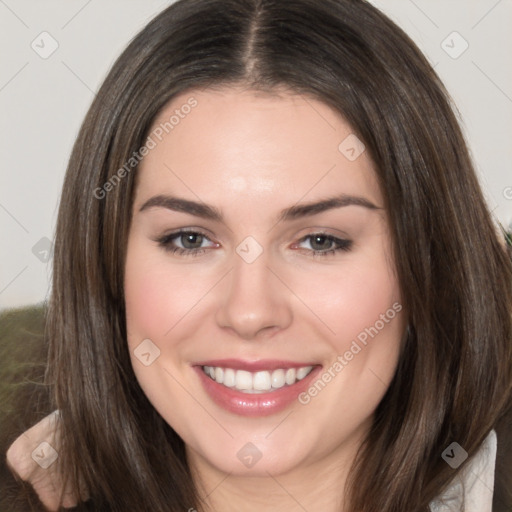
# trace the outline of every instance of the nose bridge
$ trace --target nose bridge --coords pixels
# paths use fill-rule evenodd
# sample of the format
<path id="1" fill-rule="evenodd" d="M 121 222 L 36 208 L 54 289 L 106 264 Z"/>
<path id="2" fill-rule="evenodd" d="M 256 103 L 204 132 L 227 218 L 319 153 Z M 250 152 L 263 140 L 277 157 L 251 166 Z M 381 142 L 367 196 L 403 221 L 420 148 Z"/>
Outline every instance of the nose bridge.
<path id="1" fill-rule="evenodd" d="M 232 272 L 231 289 L 231 293 L 235 299 L 237 297 L 244 301 L 248 307 L 252 301 L 259 305 L 259 299 L 264 299 L 272 295 L 272 283 L 270 283 L 271 272 L 269 268 L 270 263 L 266 254 L 263 254 L 254 261 L 250 263 L 237 256 L 234 260 L 234 267 Z"/>
<path id="2" fill-rule="evenodd" d="M 228 278 L 228 282 L 217 312 L 217 320 L 220 326 L 232 328 L 241 338 L 248 339 L 257 336 L 260 331 L 286 327 L 290 323 L 292 315 L 286 289 L 273 274 L 267 251 L 261 251 L 256 256 L 249 240 L 248 246 L 242 243 L 237 249 L 237 254 L 233 254 L 233 266 Z"/>

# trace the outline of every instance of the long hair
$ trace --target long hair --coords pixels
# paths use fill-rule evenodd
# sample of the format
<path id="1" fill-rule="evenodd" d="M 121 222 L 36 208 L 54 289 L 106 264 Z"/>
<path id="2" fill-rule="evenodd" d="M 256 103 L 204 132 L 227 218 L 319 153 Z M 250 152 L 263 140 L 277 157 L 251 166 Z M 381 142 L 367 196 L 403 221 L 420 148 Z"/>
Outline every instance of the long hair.
<path id="1" fill-rule="evenodd" d="M 62 442 L 58 462 L 75 489 L 84 488 L 99 510 L 179 511 L 202 507 L 187 464 L 183 441 L 153 408 L 137 383 L 128 354 L 123 283 L 125 258 L 137 170 L 125 166 L 146 142 L 154 118 L 173 97 L 185 91 L 241 85 L 249 89 L 271 93 L 279 88 L 320 100 L 341 114 L 364 144 L 375 165 L 389 218 L 393 248 L 402 299 L 408 314 L 408 332 L 393 381 L 375 413 L 373 425 L 354 462 L 346 488 L 351 511 L 377 512 L 422 512 L 464 466 L 453 470 L 440 455 L 454 440 L 472 456 L 503 415 L 510 401 L 512 381 L 512 272 L 510 262 L 484 200 L 448 94 L 430 65 L 409 37 L 377 9 L 362 0 L 180 0 L 159 14 L 137 35 L 114 64 L 90 108 L 75 143 L 65 178 L 56 229 L 52 294 L 47 318 L 49 349 L 47 378 L 54 406 L 60 410 Z"/>

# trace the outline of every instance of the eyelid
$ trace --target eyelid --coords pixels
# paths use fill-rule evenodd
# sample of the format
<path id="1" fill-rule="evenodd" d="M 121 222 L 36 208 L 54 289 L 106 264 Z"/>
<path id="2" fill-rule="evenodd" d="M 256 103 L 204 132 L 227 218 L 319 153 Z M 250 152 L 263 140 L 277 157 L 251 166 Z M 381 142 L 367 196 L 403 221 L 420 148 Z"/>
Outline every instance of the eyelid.
<path id="1" fill-rule="evenodd" d="M 155 241 L 159 241 L 163 239 L 170 239 L 177 236 L 182 234 L 191 233 L 201 235 L 209 240 L 213 242 L 213 236 L 205 230 L 201 228 L 189 227 L 185 228 L 180 228 L 166 232 L 164 234 L 155 237 Z"/>
<path id="2" fill-rule="evenodd" d="M 347 231 L 339 229 L 333 228 L 329 228 L 318 226 L 312 225 L 314 226 L 308 226 L 305 228 L 300 229 L 300 230 L 296 236 L 299 240 L 309 235 L 320 235 L 327 236 L 339 239 L 349 239 L 351 238 Z M 299 234 L 304 233 L 303 235 Z"/>

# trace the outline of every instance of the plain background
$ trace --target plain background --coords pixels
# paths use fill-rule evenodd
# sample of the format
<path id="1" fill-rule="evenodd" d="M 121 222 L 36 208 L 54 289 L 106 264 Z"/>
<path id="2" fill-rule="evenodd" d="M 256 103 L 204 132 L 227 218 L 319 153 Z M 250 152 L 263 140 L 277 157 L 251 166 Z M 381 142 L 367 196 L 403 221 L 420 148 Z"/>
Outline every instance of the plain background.
<path id="1" fill-rule="evenodd" d="M 1 159 L 0 192 L 0 309 L 31 304 L 45 300 L 48 296 L 51 270 L 51 247 L 61 186 L 73 142 L 92 99 L 114 61 L 130 40 L 154 16 L 172 2 L 151 0 L 0 0 L 0 43 L 2 47 L 2 65 L 0 69 L 0 143 Z M 497 220 L 508 226 L 512 221 L 512 63 L 510 58 L 512 47 L 512 0 L 372 0 L 373 4 L 380 8 L 408 33 L 427 56 L 446 85 L 458 108 L 461 122 L 472 152 L 487 201 Z M 51 44 L 59 45 L 47 59 L 39 55 L 51 49 Z"/>

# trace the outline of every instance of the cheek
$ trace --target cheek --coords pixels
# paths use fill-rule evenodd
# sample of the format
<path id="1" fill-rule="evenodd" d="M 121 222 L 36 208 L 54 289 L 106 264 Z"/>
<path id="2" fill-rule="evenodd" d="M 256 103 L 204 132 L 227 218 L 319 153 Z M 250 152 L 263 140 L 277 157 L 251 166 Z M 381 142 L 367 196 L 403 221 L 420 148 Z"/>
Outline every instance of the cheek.
<path id="1" fill-rule="evenodd" d="M 139 338 L 148 338 L 158 340 L 169 339 L 165 336 L 189 313 L 205 294 L 209 288 L 208 283 L 202 276 L 197 274 L 192 275 L 182 267 L 169 265 L 166 253 L 148 255 L 148 250 L 138 250 L 134 243 L 128 253 L 125 272 L 125 292 L 127 327 L 129 340 L 132 344 Z"/>
<path id="2" fill-rule="evenodd" d="M 158 338 L 165 332 L 166 326 L 171 320 L 168 315 L 170 308 L 172 298 L 162 281 L 155 278 L 154 274 L 150 273 L 144 272 L 142 268 L 132 269 L 127 268 L 127 276 L 125 282 L 126 310 L 127 326 L 130 337 L 135 337 L 138 335 L 151 338 Z"/>
<path id="3" fill-rule="evenodd" d="M 353 416 L 359 418 L 369 414 L 375 408 L 393 377 L 399 357 L 405 320 L 398 281 L 391 260 L 386 255 L 390 253 L 383 242 L 374 244 L 371 251 L 346 260 L 335 274 L 317 274 L 303 289 L 303 294 L 309 289 L 308 306 L 322 319 L 324 338 L 331 347 L 329 359 L 325 361 L 326 369 L 331 368 L 331 373 L 327 378 L 336 382 L 324 397 L 325 400 L 333 392 L 332 400 L 342 403 L 345 411 L 352 411 Z M 326 335 L 326 325 L 331 333 Z"/>
<path id="4" fill-rule="evenodd" d="M 315 294 L 314 307 L 331 331 L 330 336 L 324 336 L 331 349 L 322 374 L 299 399 L 301 404 L 314 403 L 315 411 L 326 410 L 324 420 L 330 426 L 322 432 L 328 437 L 335 438 L 341 430 L 347 432 L 369 419 L 382 399 L 393 378 L 399 358 L 405 318 L 397 279 L 384 258 L 375 257 L 372 261 L 358 260 L 358 265 L 348 265 L 335 282 L 326 278 L 316 283 L 323 286 L 324 294 Z M 310 416 L 313 423 L 318 420 Z"/>
<path id="5" fill-rule="evenodd" d="M 186 278 L 169 271 L 169 265 L 165 265 L 166 256 L 148 250 L 147 243 L 138 245 L 135 238 L 129 244 L 126 261 L 124 286 L 125 290 L 126 316 L 128 343 L 132 364 L 138 383 L 149 400 L 165 419 L 175 425 L 181 421 L 181 415 L 176 412 L 176 408 L 170 408 L 169 404 L 178 404 L 185 406 L 182 389 L 171 376 L 175 370 L 172 358 L 180 341 L 173 341 L 173 336 L 168 333 L 173 327 L 186 313 L 186 304 L 195 299 L 198 290 L 191 286 L 186 287 Z M 150 358 L 157 356 L 147 365 L 137 356 L 143 352 L 138 348 L 145 339 L 151 340 L 158 349 L 158 356 L 153 346 L 145 346 L 144 351 L 150 353 Z"/>
<path id="6" fill-rule="evenodd" d="M 361 263 L 346 266 L 334 279 L 332 275 L 316 276 L 314 282 L 308 283 L 304 289 L 309 307 L 320 318 L 331 333 L 333 341 L 339 350 L 345 349 L 346 344 L 363 332 L 376 324 L 379 330 L 383 330 L 382 319 L 383 314 L 386 328 L 391 323 L 386 320 L 394 319 L 397 315 L 396 309 L 401 309 L 399 288 L 397 280 L 392 271 L 385 262 L 376 258 L 367 264 Z"/>

